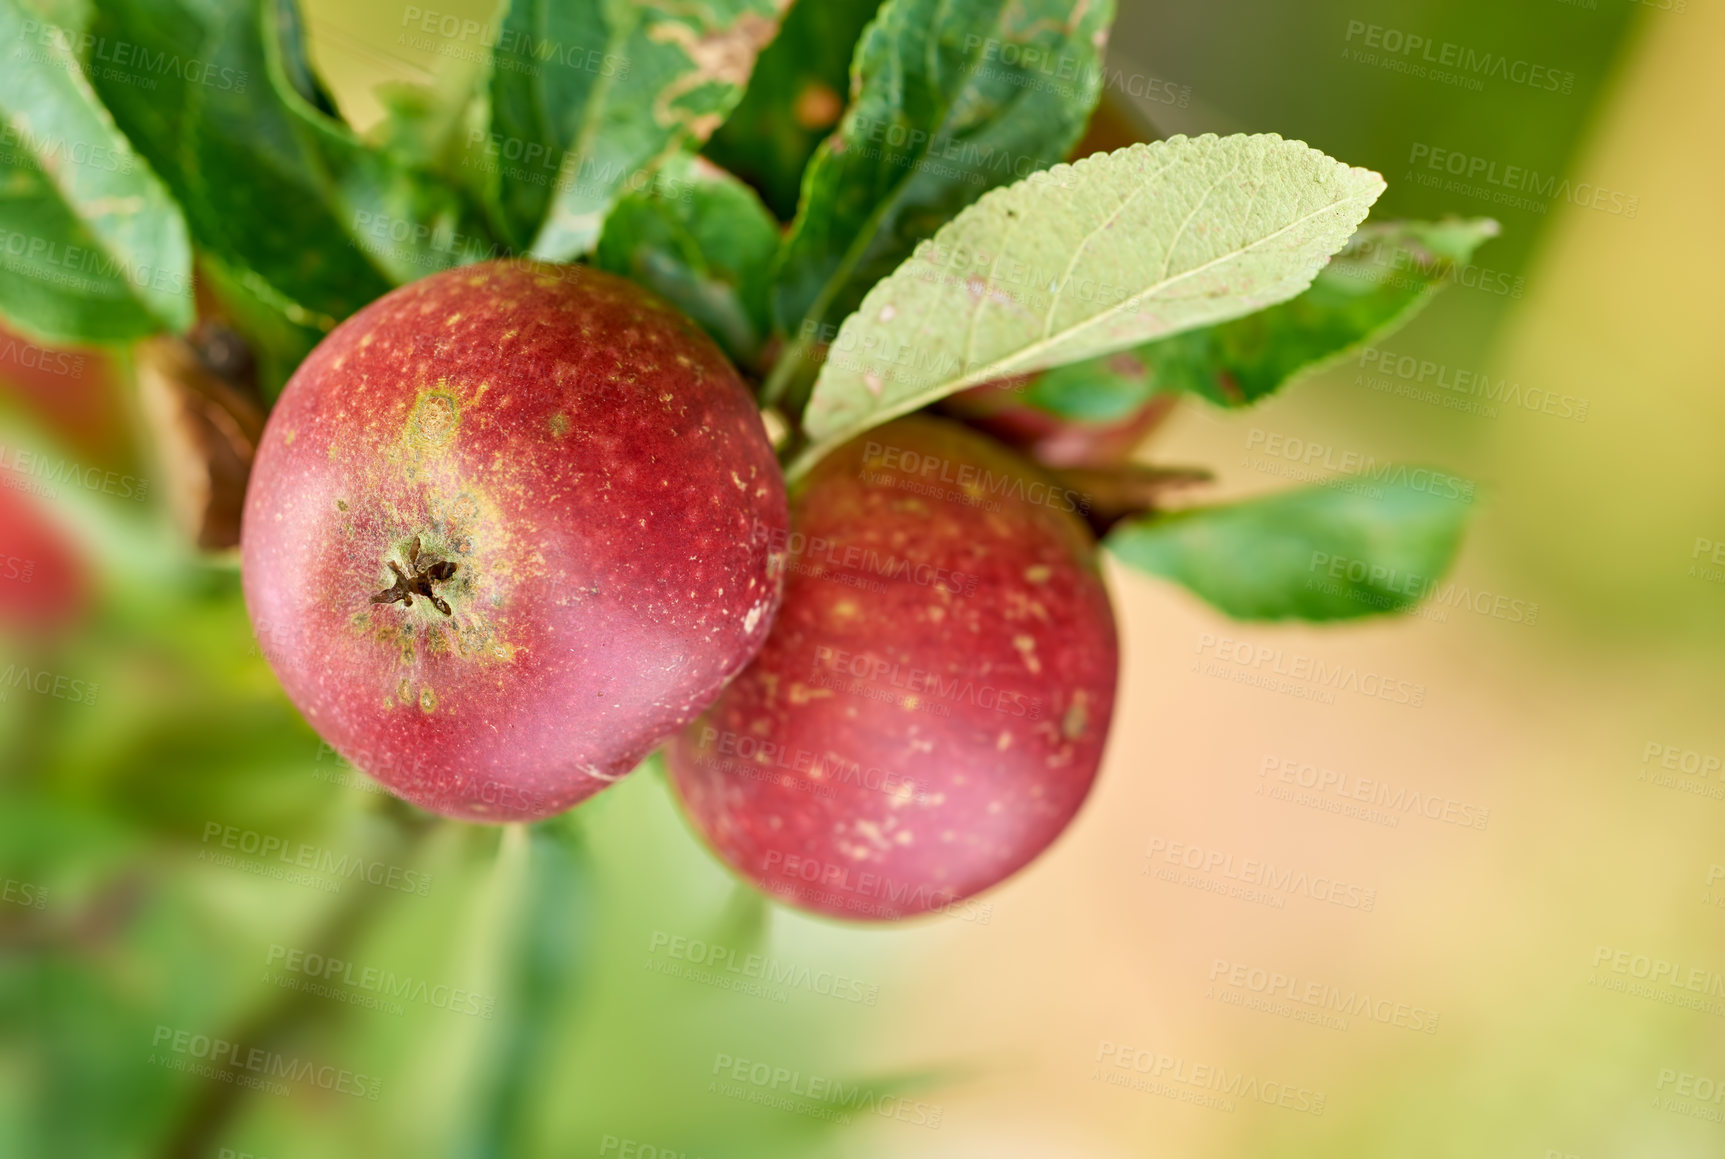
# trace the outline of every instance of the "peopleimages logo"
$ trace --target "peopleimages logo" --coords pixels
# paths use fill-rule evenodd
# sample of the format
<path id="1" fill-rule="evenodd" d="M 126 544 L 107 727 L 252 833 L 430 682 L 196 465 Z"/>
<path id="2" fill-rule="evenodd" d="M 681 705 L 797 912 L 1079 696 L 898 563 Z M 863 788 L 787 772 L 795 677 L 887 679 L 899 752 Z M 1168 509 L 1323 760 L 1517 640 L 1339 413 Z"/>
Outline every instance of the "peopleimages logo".
<path id="1" fill-rule="evenodd" d="M 869 440 L 864 447 L 864 467 L 887 473 L 913 477 L 920 481 L 954 485 L 963 491 L 978 496 L 992 496 L 1079 514 L 1089 514 L 1090 499 L 1081 493 L 1033 479 L 1027 483 L 1024 477 L 1012 474 L 999 474 L 984 468 Z"/>
<path id="2" fill-rule="evenodd" d="M 0 470 L 24 479 L 37 480 L 51 484 L 68 484 L 119 498 L 141 502 L 148 498 L 149 482 L 110 470 L 82 466 L 66 458 L 51 459 L 44 453 L 0 445 Z"/>
<path id="3" fill-rule="evenodd" d="M 17 664 L 9 664 L 0 675 L 0 703 L 8 699 L 11 689 L 24 688 L 37 694 L 88 706 L 96 705 L 100 685 L 39 669 L 34 670 Z"/>
<path id="4" fill-rule="evenodd" d="M 467 136 L 469 149 L 461 167 L 486 172 L 499 172 L 512 180 L 562 191 L 577 189 L 623 193 L 652 193 L 657 200 L 693 204 L 695 189 L 694 183 L 673 181 L 662 171 L 586 155 L 574 150 L 554 148 L 543 143 L 475 128 Z"/>
<path id="5" fill-rule="evenodd" d="M 109 172 L 130 173 L 136 168 L 137 161 L 131 154 L 117 150 L 110 145 L 35 133 L 27 126 L 8 123 L 0 126 L 0 158 L 15 162 L 28 157 L 34 163 L 57 167 L 66 164 Z"/>
<path id="6" fill-rule="evenodd" d="M 701 1159 L 700 1154 L 676 1150 L 668 1146 L 661 1146 L 611 1134 L 604 1134 L 598 1153 L 600 1159 L 607 1157 L 614 1159 Z"/>
<path id="7" fill-rule="evenodd" d="M 752 535 L 754 544 L 767 547 L 771 553 L 789 557 L 791 569 L 801 574 L 819 575 L 836 573 L 864 581 L 876 578 L 928 587 L 963 596 L 973 595 L 981 579 L 978 575 L 912 561 L 853 544 L 843 546 L 827 538 L 776 528 L 757 520 Z"/>
<path id="8" fill-rule="evenodd" d="M 1725 758 L 1718 754 L 1686 749 L 1677 744 L 1668 744 L 1655 740 L 1646 743 L 1640 764 L 1633 771 L 1633 779 L 1654 785 L 1715 800 L 1725 800 Z"/>
<path id="9" fill-rule="evenodd" d="M 290 842 L 283 838 L 210 820 L 204 825 L 203 844 L 213 843 L 224 849 L 264 859 L 274 859 L 282 864 L 341 879 L 357 879 L 400 892 L 426 896 L 432 883 L 431 875 L 351 854 L 338 854 L 329 849 L 302 842 Z"/>
<path id="10" fill-rule="evenodd" d="M 1650 741 L 1644 745 L 1642 764 L 1647 765 L 1656 761 L 1662 769 L 1698 776 L 1705 779 L 1716 774 L 1725 779 L 1725 757 L 1719 754 L 1686 749 L 1679 745 Z"/>
<path id="11" fill-rule="evenodd" d="M 1378 284 L 1423 291 L 1435 282 L 1447 282 L 1460 287 L 1517 299 L 1522 297 L 1525 287 L 1525 276 L 1512 276 L 1507 272 L 1471 263 L 1460 263 L 1420 247 L 1398 244 L 1392 235 L 1384 233 L 1350 240 L 1332 264 L 1337 276 Z M 1376 272 L 1366 269 L 1367 265 L 1378 267 Z"/>
<path id="12" fill-rule="evenodd" d="M 1370 671 L 1363 672 L 1355 665 L 1331 664 L 1306 654 L 1286 654 L 1285 649 L 1205 632 L 1199 635 L 1196 651 L 1201 654 L 1213 653 L 1216 658 L 1257 672 L 1309 683 L 1324 691 L 1352 691 L 1368 697 L 1416 707 L 1423 707 L 1426 685 Z"/>
<path id="13" fill-rule="evenodd" d="M 1336 797 L 1343 804 L 1359 802 L 1386 810 L 1393 821 L 1402 815 L 1414 815 L 1468 829 L 1483 830 L 1488 827 L 1491 811 L 1448 797 L 1392 785 L 1382 779 L 1363 777 L 1292 758 L 1266 755 L 1257 776 L 1308 790 L 1320 797 Z"/>
<path id="14" fill-rule="evenodd" d="M 1540 172 L 1525 166 L 1502 164 L 1496 160 L 1424 143 L 1412 143 L 1407 163 L 1468 182 L 1474 182 L 1513 194 L 1529 194 L 1544 201 L 1562 200 L 1583 208 L 1595 209 L 1613 216 L 1637 217 L 1640 197 L 1611 190 L 1592 182 L 1572 182 L 1570 178 Z M 1543 206 L 1534 205 L 1539 212 L 1544 212 Z"/>
<path id="15" fill-rule="evenodd" d="M 154 90 L 157 86 L 153 79 L 136 77 L 139 72 L 173 77 L 186 83 L 234 93 L 244 93 L 249 82 L 249 72 L 190 58 L 186 59 L 165 49 L 153 52 L 146 46 L 122 40 L 112 40 L 86 32 L 74 37 L 58 26 L 26 19 L 21 26 L 21 40 L 35 42 L 40 48 L 31 51 L 30 59 L 39 63 L 60 63 L 43 50 L 53 46 L 79 60 L 87 60 L 89 71 L 123 83 L 143 83 L 139 86 Z"/>
<path id="16" fill-rule="evenodd" d="M 699 747 L 703 750 L 715 750 L 719 757 L 736 758 L 736 762 L 723 762 L 720 770 L 755 779 L 769 779 L 765 774 L 789 772 L 808 777 L 824 786 L 851 785 L 884 793 L 895 798 L 923 800 L 917 792 L 914 779 L 873 766 L 866 766 L 830 751 L 819 753 L 800 748 L 796 749 L 748 734 L 703 727 Z M 701 762 L 711 761 L 710 756 L 702 756 Z"/>
<path id="17" fill-rule="evenodd" d="M 930 670 L 906 666 L 863 652 L 854 652 L 817 644 L 815 663 L 816 674 L 824 670 L 862 681 L 884 682 L 889 687 L 903 691 L 914 697 L 930 696 L 953 703 L 968 703 L 984 709 L 1034 721 L 1042 718 L 1043 706 L 1040 698 L 1026 697 L 1023 693 L 952 677 L 948 678 Z"/>
<path id="18" fill-rule="evenodd" d="M 449 258 L 448 264 L 469 264 L 506 256 L 508 251 L 502 245 L 478 236 L 457 233 L 445 222 L 435 226 L 423 222 L 360 210 L 353 214 L 352 228 L 356 236 L 354 244 L 377 243 L 369 247 L 376 249 L 386 244 L 395 248 L 392 252 L 405 253 L 413 257 L 429 271 L 444 268 L 443 258 Z"/>
<path id="19" fill-rule="evenodd" d="M 1725 998 L 1725 973 L 1702 966 L 1685 966 L 1679 962 L 1599 944 L 1595 950 L 1592 963 L 1596 970 L 1605 969 L 1615 974 L 1712 998 Z"/>
<path id="20" fill-rule="evenodd" d="M 0 899 L 7 903 L 37 910 L 46 908 L 48 900 L 48 889 L 44 886 L 8 878 L 0 886 Z"/>
<path id="21" fill-rule="evenodd" d="M 1588 399 L 1558 393 L 1546 388 L 1525 388 L 1522 384 L 1499 378 L 1494 382 L 1489 372 L 1454 369 L 1441 363 L 1368 346 L 1361 349 L 1359 365 L 1362 370 L 1370 370 L 1419 386 L 1431 385 L 1449 393 L 1581 422 L 1587 421 L 1590 405 Z"/>
<path id="22" fill-rule="evenodd" d="M 1373 997 L 1369 992 L 1301 978 L 1296 975 L 1220 958 L 1213 960 L 1209 975 L 1210 983 L 1268 999 L 1282 999 L 1321 1011 L 1349 1017 L 1362 1017 L 1381 1024 L 1426 1034 L 1436 1033 L 1440 1014 L 1416 1005 L 1381 997 Z"/>
<path id="23" fill-rule="evenodd" d="M 1443 80 L 1460 79 L 1471 82 L 1466 87 L 1479 92 L 1484 80 L 1501 80 L 1539 90 L 1567 94 L 1573 93 L 1576 74 L 1521 59 L 1512 60 L 1500 53 L 1479 50 L 1448 41 L 1439 42 L 1420 34 L 1352 19 L 1347 22 L 1345 42 L 1396 58 L 1406 66 L 1418 62 L 1419 67 L 1403 70 Z M 1446 74 L 1444 70 L 1456 70 L 1456 74 Z M 1379 63 L 1374 56 L 1368 63 Z"/>
<path id="24" fill-rule="evenodd" d="M 404 7 L 401 26 L 407 33 L 417 33 L 457 43 L 472 41 L 478 48 L 495 49 L 495 65 L 500 69 L 538 75 L 537 65 L 553 63 L 565 68 L 619 80 L 628 77 L 632 64 L 627 57 L 537 36 L 531 31 L 503 28 L 492 22 L 483 23 L 468 17 L 410 5 Z M 443 53 L 462 59 L 480 60 L 479 53 Z M 398 38 L 398 43 L 409 43 L 410 47 L 429 48 L 427 44 L 406 42 Z"/>
<path id="25" fill-rule="evenodd" d="M 76 376 L 84 372 L 86 365 L 86 355 L 60 350 L 52 350 L 9 336 L 0 347 L 0 363 L 10 364 L 25 370 L 33 370 L 64 377 Z"/>
<path id="26" fill-rule="evenodd" d="M 1708 563 L 1699 565 L 1692 562 L 1687 574 L 1692 577 L 1702 578 L 1711 582 L 1725 582 L 1725 570 L 1721 570 L 1721 566 L 1725 564 L 1725 542 L 1698 536 L 1694 541 L 1691 556 L 1692 561 L 1699 560 L 1705 557 Z"/>
<path id="27" fill-rule="evenodd" d="M 866 1112 L 884 1118 L 935 1129 L 940 1127 L 944 1113 L 942 1106 L 888 1093 L 884 1094 L 858 1084 L 720 1052 L 715 1055 L 711 1073 L 717 1079 L 747 1085 L 767 1095 L 795 1097 L 827 1112 Z M 761 1102 L 716 1082 L 709 1086 L 709 1092 Z M 780 1109 L 802 1110 L 795 1104 Z M 777 1105 L 770 1098 L 765 1105 Z M 848 1117 L 836 1121 L 849 1122 Z"/>
<path id="28" fill-rule="evenodd" d="M 251 1085 L 277 1079 L 312 1085 L 321 1090 L 377 1101 L 381 1090 L 381 1080 L 341 1068 L 314 1063 L 257 1047 L 245 1047 L 233 1041 L 159 1025 L 154 1030 L 152 1046 L 165 1049 L 178 1058 L 152 1053 L 150 1063 L 171 1069 L 189 1071 L 240 1085 Z"/>
<path id="29" fill-rule="evenodd" d="M 1327 1096 L 1323 1092 L 1283 1082 L 1265 1080 L 1222 1064 L 1190 1061 L 1182 1057 L 1101 1039 L 1095 1058 L 1091 1079 L 1142 1090 L 1227 1111 L 1233 1111 L 1232 1097 L 1314 1115 L 1323 1115 Z M 1189 1098 L 1179 1087 L 1189 1088 L 1191 1093 L 1210 1092 L 1208 1097 Z M 1137 1076 L 1151 1085 L 1140 1085 L 1129 1080 Z M 1158 1084 L 1176 1084 L 1160 1090 Z"/>
<path id="30" fill-rule="evenodd" d="M 1149 841 L 1145 855 L 1147 872 L 1162 880 L 1174 880 L 1170 874 L 1154 872 L 1158 861 L 1200 874 L 1228 879 L 1247 887 L 1256 887 L 1284 895 L 1299 896 L 1349 909 L 1371 912 L 1375 909 L 1376 889 L 1256 858 L 1244 857 L 1238 859 L 1229 851 L 1155 837 Z"/>
<path id="31" fill-rule="evenodd" d="M 1679 1096 L 1717 1104 L 1725 1102 L 1725 1079 L 1716 1079 L 1689 1072 L 1679 1072 L 1672 1068 L 1662 1068 L 1658 1074 L 1657 1089 L 1664 1091 L 1669 1085 Z"/>
<path id="32" fill-rule="evenodd" d="M 361 967 L 346 960 L 279 944 L 271 944 L 266 959 L 266 967 L 274 967 L 288 974 L 332 984 L 387 999 L 410 1001 L 451 1012 L 472 1015 L 488 1020 L 494 1017 L 496 997 L 476 993 L 463 988 L 434 983 L 371 966 Z"/>
<path id="33" fill-rule="evenodd" d="M 1398 602 L 1394 597 L 1403 597 L 1442 607 L 1471 611 L 1479 615 L 1510 622 L 1532 625 L 1538 621 L 1540 604 L 1481 589 L 1476 592 L 1471 586 L 1452 579 L 1446 581 L 1372 561 L 1313 551 L 1308 564 L 1308 588 L 1318 586 L 1313 580 L 1344 580 L 1351 584 L 1369 583 L 1373 590 L 1368 592 L 1353 591 L 1338 584 L 1324 586 L 1334 594 L 1344 594 L 1376 606 L 1394 608 Z"/>
<path id="34" fill-rule="evenodd" d="M 740 955 L 734 948 L 655 930 L 650 939 L 649 953 L 664 956 L 720 976 L 730 976 L 772 987 L 801 989 L 820 995 L 871 1007 L 877 1004 L 879 986 L 829 970 L 820 970 L 756 953 Z"/>
<path id="35" fill-rule="evenodd" d="M 1379 463 L 1374 456 L 1351 450 L 1342 450 L 1332 445 L 1253 427 L 1246 438 L 1246 448 L 1307 467 L 1318 466 L 1335 473 L 1367 479 L 1377 484 L 1402 487 L 1469 504 L 1475 499 L 1476 486 L 1471 480 L 1428 468 L 1414 467 L 1388 462 Z"/>
<path id="36" fill-rule="evenodd" d="M 781 894 L 787 893 L 810 904 L 823 903 L 841 906 L 851 912 L 896 917 L 907 911 L 937 912 L 988 925 L 992 915 L 992 903 L 978 903 L 968 898 L 961 899 L 951 889 L 934 889 L 926 884 L 913 885 L 853 864 L 840 865 L 772 849 L 763 860 L 763 871 Z"/>

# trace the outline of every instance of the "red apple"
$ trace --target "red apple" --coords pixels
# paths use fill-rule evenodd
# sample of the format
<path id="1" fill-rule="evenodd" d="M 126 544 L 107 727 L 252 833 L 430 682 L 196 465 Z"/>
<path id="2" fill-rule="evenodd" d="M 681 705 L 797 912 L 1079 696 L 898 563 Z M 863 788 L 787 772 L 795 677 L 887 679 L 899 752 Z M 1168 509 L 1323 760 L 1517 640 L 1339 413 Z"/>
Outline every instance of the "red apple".
<path id="1" fill-rule="evenodd" d="M 1023 391 L 1030 379 L 1019 377 L 983 384 L 946 399 L 940 406 L 943 412 L 1015 448 L 1050 468 L 1103 468 L 1127 462 L 1135 449 L 1167 418 L 1178 398 L 1172 394 L 1156 394 L 1118 418 L 1094 421 L 1059 416 L 1030 403 Z M 1114 356 L 1122 361 L 1135 360 L 1130 353 Z"/>
<path id="2" fill-rule="evenodd" d="M 873 431 L 822 460 L 792 495 L 791 575 L 777 624 L 756 661 L 667 749 L 673 784 L 695 826 L 724 861 L 759 887 L 801 908 L 851 919 L 894 919 L 953 906 L 1021 869 L 1053 841 L 1074 817 L 1097 772 L 1113 709 L 1118 661 L 1116 629 L 1090 534 L 1074 512 L 1084 501 L 1003 447 L 956 424 L 914 415 Z"/>
<path id="3" fill-rule="evenodd" d="M 244 590 L 260 643 L 292 700 L 333 748 L 413 803 L 458 818 L 492 821 L 538 819 L 574 806 L 628 772 L 662 739 L 703 709 L 760 648 L 779 602 L 784 558 L 754 532 L 786 527 L 784 483 L 748 389 L 714 344 L 663 301 L 621 279 L 586 268 L 497 261 L 440 273 L 387 294 L 336 328 L 293 375 L 268 422 L 249 487 L 242 531 Z"/>
<path id="4" fill-rule="evenodd" d="M 124 399 L 127 389 L 114 355 L 97 348 L 58 347 L 39 343 L 0 324 L 0 396 L 16 401 L 52 430 L 56 438 L 89 464 L 125 471 L 130 453 Z"/>
<path id="5" fill-rule="evenodd" d="M 76 543 L 22 490 L 30 486 L 29 480 L 8 469 L 0 468 L 0 629 L 14 630 L 31 635 L 51 635 L 71 625 L 89 606 L 91 578 Z"/>

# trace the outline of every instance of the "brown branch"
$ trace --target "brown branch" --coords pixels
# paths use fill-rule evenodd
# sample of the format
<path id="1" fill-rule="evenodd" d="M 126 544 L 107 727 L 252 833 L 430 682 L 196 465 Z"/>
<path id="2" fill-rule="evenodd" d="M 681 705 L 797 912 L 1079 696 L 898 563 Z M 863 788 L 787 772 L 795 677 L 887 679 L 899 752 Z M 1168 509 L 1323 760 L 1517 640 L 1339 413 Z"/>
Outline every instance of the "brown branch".
<path id="1" fill-rule="evenodd" d="M 1167 468 L 1134 463 L 1099 468 L 1064 468 L 1051 471 L 1065 486 L 1085 500 L 1082 514 L 1099 538 L 1117 523 L 1132 516 L 1163 509 L 1165 500 L 1171 493 L 1213 481 L 1212 472 L 1202 468 L 1181 467 Z"/>

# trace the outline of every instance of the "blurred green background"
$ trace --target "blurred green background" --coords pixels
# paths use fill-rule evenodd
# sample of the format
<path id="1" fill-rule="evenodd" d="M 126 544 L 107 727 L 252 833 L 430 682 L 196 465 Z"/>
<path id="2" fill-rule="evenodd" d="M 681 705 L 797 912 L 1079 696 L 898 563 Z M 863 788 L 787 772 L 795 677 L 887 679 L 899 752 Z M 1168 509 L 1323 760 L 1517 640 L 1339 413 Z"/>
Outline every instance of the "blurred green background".
<path id="1" fill-rule="evenodd" d="M 0 608 L 0 1156 L 30 1156 L 1351 1156 L 1704 1157 L 1725 1152 L 1725 998 L 1691 1009 L 1725 967 L 1725 804 L 1719 772 L 1684 773 L 1684 754 L 1725 754 L 1719 662 L 1725 586 L 1697 542 L 1725 541 L 1719 191 L 1725 172 L 1725 12 L 1716 3 L 1225 3 L 1121 5 L 1109 97 L 1159 132 L 1279 131 L 1388 177 L 1381 217 L 1491 213 L 1505 228 L 1479 260 L 1519 294 L 1455 285 L 1386 348 L 1588 401 L 1585 422 L 1516 407 L 1469 414 L 1372 386 L 1370 369 L 1345 364 L 1241 415 L 1186 408 L 1144 455 L 1216 468 L 1224 496 L 1286 486 L 1285 464 L 1253 451 L 1265 431 L 1394 460 L 1433 462 L 1481 481 L 1483 495 L 1457 580 L 1541 607 L 1531 625 L 1459 608 L 1344 629 L 1232 628 L 1177 591 L 1113 571 L 1127 655 L 1121 712 L 1095 799 L 1050 856 L 991 897 L 986 922 L 949 919 L 880 931 L 803 918 L 738 887 L 692 838 L 652 767 L 555 823 L 503 832 L 432 820 L 386 798 L 326 751 L 281 695 L 250 634 L 232 561 L 200 559 L 179 545 L 126 353 L 87 351 L 68 364 L 0 349 Z M 459 80 L 466 63 L 403 43 L 406 6 L 317 0 L 307 7 L 317 62 L 356 123 L 375 119 L 380 80 Z M 1429 686 L 1425 707 L 1294 701 L 1193 670 L 1206 632 L 1374 666 Z M 1370 915 L 1291 898 L 1270 908 L 1154 880 L 1145 851 L 1158 839 L 1288 862 L 1375 888 Z M 1483 832 L 1407 816 L 1394 828 L 1264 797 L 1268 759 L 1313 763 L 1491 809 Z M 1356 1014 L 1342 1030 L 1251 1006 L 1219 964 L 1241 963 L 1442 1013 L 1430 1035 Z M 1574 74 L 1565 93 L 1488 77 L 1479 91 L 1358 59 L 1374 27 Z M 1433 148 L 1585 182 L 1637 199 L 1633 218 L 1555 198 L 1494 205 L 1488 188 L 1429 188 L 1413 176 Z M 1199 1065 L 1324 1094 L 1322 1115 L 1251 1097 L 1203 1106 Z M 739 1063 L 855 1091 L 852 1111 L 734 1077 Z M 278 1074 L 259 1090 L 197 1072 L 226 1043 Z M 1106 1082 L 1122 1046 L 1172 1060 L 1155 1090 Z M 135 500 L 64 481 L 63 462 L 150 483 Z M 1637 956 L 1700 971 L 1700 990 L 1637 979 Z"/>

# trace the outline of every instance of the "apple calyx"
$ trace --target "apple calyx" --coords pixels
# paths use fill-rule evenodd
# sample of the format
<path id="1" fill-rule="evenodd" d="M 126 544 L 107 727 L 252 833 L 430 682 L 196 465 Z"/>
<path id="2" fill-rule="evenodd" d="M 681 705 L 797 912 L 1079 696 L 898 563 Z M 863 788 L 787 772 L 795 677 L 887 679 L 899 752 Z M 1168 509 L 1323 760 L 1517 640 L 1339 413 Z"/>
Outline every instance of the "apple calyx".
<path id="1" fill-rule="evenodd" d="M 452 579 L 458 566 L 454 561 L 420 560 L 421 540 L 417 535 L 405 551 L 410 575 L 394 560 L 386 560 L 387 565 L 395 577 L 394 585 L 370 598 L 373 604 L 400 602 L 406 607 L 412 607 L 415 595 L 421 596 L 446 617 L 454 614 L 448 602 L 435 593 L 433 585 Z"/>

